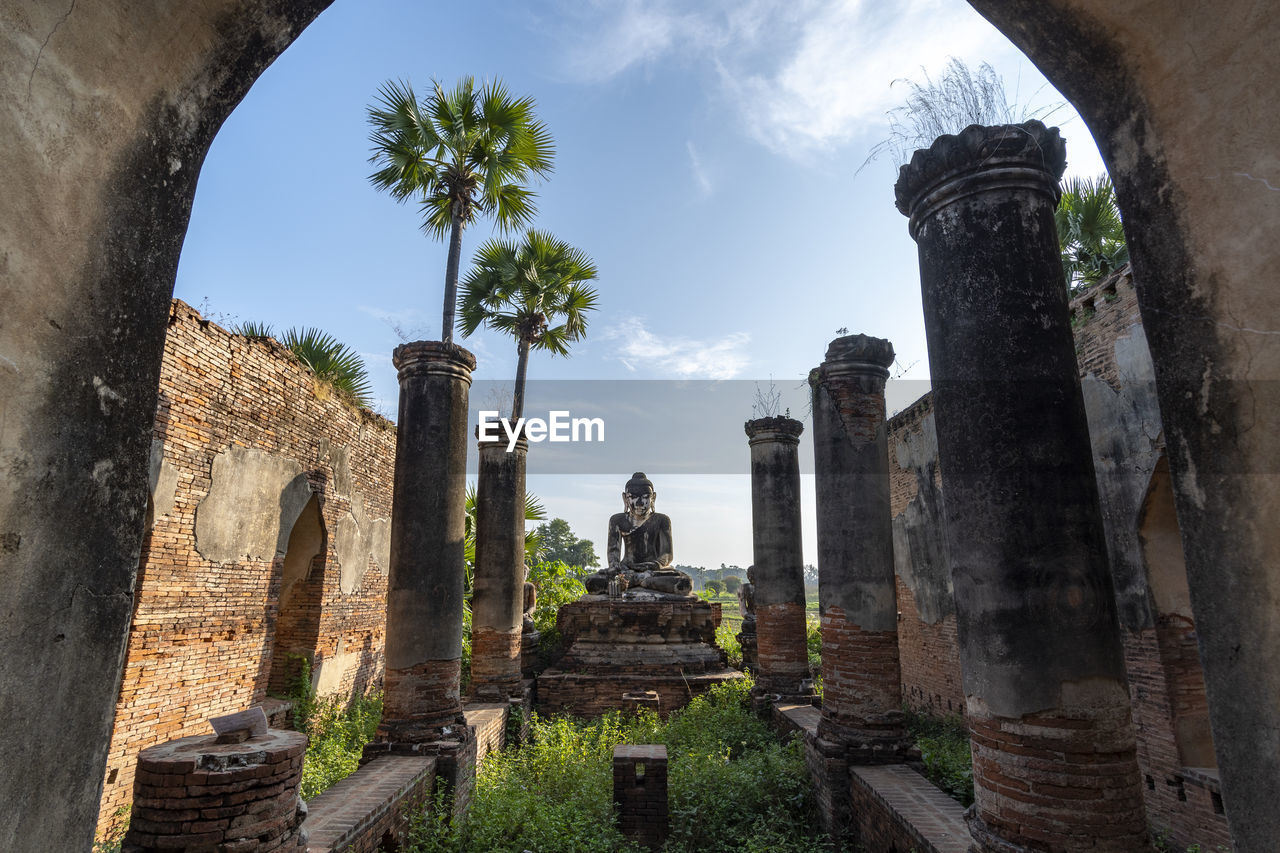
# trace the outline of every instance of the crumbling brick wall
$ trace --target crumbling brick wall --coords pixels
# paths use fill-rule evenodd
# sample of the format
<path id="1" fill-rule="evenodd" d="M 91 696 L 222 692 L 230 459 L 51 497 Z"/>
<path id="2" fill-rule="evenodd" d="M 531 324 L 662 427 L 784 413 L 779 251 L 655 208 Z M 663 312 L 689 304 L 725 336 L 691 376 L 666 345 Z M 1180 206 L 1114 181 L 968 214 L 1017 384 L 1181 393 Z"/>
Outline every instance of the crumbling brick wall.
<path id="1" fill-rule="evenodd" d="M 171 308 L 153 436 L 152 500 L 139 570 L 125 670 L 117 707 L 99 819 L 100 833 L 118 819 L 117 810 L 129 803 L 137 753 L 146 746 L 208 730 L 207 718 L 245 708 L 265 698 L 275 665 L 275 689 L 284 686 L 282 657 L 297 653 L 312 659 L 313 683 L 324 693 L 348 695 L 375 687 L 381 679 L 395 430 L 389 421 L 343 402 L 277 342 L 237 336 L 206 320 L 177 299 Z M 299 533 L 309 512 L 319 528 L 309 550 Z M 281 587 L 290 588 L 281 618 Z"/>

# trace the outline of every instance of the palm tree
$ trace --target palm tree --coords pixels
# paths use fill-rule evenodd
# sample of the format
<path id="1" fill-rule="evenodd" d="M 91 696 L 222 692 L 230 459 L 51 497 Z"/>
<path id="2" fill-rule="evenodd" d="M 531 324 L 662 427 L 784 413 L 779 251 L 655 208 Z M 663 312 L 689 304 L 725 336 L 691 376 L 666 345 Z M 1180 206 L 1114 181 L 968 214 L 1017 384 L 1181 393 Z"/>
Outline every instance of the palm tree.
<path id="1" fill-rule="evenodd" d="M 510 419 L 514 421 L 522 416 L 529 350 L 544 350 L 567 357 L 570 344 L 585 335 L 586 312 L 596 309 L 598 293 L 585 283 L 597 278 L 597 268 L 586 254 L 546 232 L 529 229 L 520 243 L 492 239 L 481 246 L 463 284 L 458 328 L 467 338 L 482 325 L 511 334 L 517 341 L 519 358 Z"/>
<path id="2" fill-rule="evenodd" d="M 278 341 L 313 372 L 317 378 L 328 382 L 344 397 L 358 406 L 369 408 L 373 405 L 372 388 L 365 364 L 359 354 L 324 331 L 315 327 L 299 328 L 294 327 L 285 332 Z M 277 337 L 271 325 L 252 322 L 238 324 L 234 331 L 246 337 L 264 339 Z"/>
<path id="3" fill-rule="evenodd" d="M 1075 290 L 1095 284 L 1119 269 L 1128 262 L 1128 252 L 1122 223 L 1111 180 L 1106 174 L 1094 178 L 1072 178 L 1067 182 L 1055 214 L 1055 222 L 1061 247 L 1064 276 L 1069 287 Z"/>
<path id="4" fill-rule="evenodd" d="M 379 167 L 369 178 L 376 188 L 389 191 L 400 202 L 412 197 L 420 198 L 425 231 L 434 238 L 450 237 L 445 283 L 442 341 L 452 343 L 462 232 L 480 215 L 492 216 L 501 230 L 526 226 L 536 213 L 535 194 L 526 185 L 535 176 L 544 177 L 551 174 L 554 145 L 544 125 L 534 117 L 534 100 L 512 97 L 500 81 L 484 83 L 478 91 L 472 77 L 465 77 L 449 92 L 433 79 L 431 94 L 421 103 L 408 83 L 387 82 L 379 91 L 379 104 L 368 109 L 373 150 L 370 161 Z"/>

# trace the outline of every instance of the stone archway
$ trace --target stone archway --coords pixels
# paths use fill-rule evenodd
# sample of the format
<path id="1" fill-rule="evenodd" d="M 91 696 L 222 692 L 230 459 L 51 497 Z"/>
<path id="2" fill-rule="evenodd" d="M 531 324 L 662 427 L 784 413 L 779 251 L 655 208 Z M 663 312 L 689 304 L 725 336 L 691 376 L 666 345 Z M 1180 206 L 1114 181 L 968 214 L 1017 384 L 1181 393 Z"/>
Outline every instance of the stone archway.
<path id="1" fill-rule="evenodd" d="M 89 844 L 126 635 L 146 501 L 147 454 L 167 307 L 200 164 L 217 129 L 258 75 L 331 0 L 207 0 L 142 7 L 115 0 L 57 8 L 42 0 L 0 0 L 0 83 L 8 95 L 0 106 L 0 423 L 0 605 L 8 640 L 0 657 L 0 714 L 27 727 L 0 746 L 0 796 L 15 819 L 0 827 L 0 847 L 10 850 L 85 849 Z M 1087 120 L 1111 172 L 1124 211 L 1167 434 L 1196 621 L 1206 633 L 1202 648 L 1224 792 L 1240 850 L 1259 850 L 1280 833 L 1280 814 L 1270 807 L 1265 780 L 1280 777 L 1280 659 L 1271 654 L 1280 644 L 1280 540 L 1280 481 L 1266 466 L 1279 457 L 1280 349 L 1280 252 L 1273 235 L 1280 214 L 1280 158 L 1273 147 L 1279 120 L 1264 104 L 1280 82 L 1280 20 L 1265 3 L 1155 4 L 1127 0 L 969 0 L 1026 52 Z"/>

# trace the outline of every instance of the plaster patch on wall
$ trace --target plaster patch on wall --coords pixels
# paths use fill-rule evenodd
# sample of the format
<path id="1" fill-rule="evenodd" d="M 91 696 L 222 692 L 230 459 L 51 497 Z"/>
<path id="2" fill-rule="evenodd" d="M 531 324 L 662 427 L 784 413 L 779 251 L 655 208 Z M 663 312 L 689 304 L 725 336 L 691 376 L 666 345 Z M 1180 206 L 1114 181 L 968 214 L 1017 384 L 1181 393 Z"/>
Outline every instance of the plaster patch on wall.
<path id="1" fill-rule="evenodd" d="M 196 549 L 204 558 L 214 562 L 231 562 L 243 559 L 271 559 L 286 552 L 288 539 L 295 522 L 312 493 L 302 466 L 294 460 L 241 446 L 232 446 L 214 456 L 211 468 L 210 490 L 197 506 L 195 522 Z"/>
<path id="2" fill-rule="evenodd" d="M 359 590 L 371 558 L 384 572 L 389 564 L 390 540 L 388 519 L 369 519 L 366 513 L 364 497 L 357 492 L 351 495 L 351 509 L 338 520 L 335 542 L 335 553 L 339 567 L 340 590 L 344 594 L 353 594 Z"/>
<path id="3" fill-rule="evenodd" d="M 178 481 L 178 469 L 164 457 L 164 442 L 158 439 L 153 439 L 151 446 L 149 464 L 149 484 L 152 506 L 152 520 L 169 514 L 174 508 Z"/>
<path id="4" fill-rule="evenodd" d="M 895 457 L 900 469 L 915 473 L 918 491 L 903 511 L 893 519 L 893 544 L 895 572 L 912 592 L 920 619 L 927 624 L 935 624 L 955 612 L 953 590 L 944 534 L 943 495 L 935 481 L 938 459 L 938 449 L 934 415 L 930 414 L 922 419 L 919 432 L 909 430 L 895 445 Z"/>

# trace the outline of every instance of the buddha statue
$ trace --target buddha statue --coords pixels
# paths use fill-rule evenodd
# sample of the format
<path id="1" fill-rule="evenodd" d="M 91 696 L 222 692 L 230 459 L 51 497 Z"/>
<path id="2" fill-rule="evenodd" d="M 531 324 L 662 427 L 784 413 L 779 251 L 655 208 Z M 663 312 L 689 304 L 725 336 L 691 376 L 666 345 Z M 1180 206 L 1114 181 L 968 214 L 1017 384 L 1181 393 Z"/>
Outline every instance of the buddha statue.
<path id="1" fill-rule="evenodd" d="M 672 554 L 671 522 L 669 517 L 655 511 L 656 495 L 652 482 L 641 472 L 636 472 L 627 483 L 623 493 L 624 511 L 609 518 L 606 568 L 587 577 L 586 586 L 589 594 L 603 594 L 608 590 L 610 579 L 617 578 L 622 589 L 641 588 L 656 592 L 686 596 L 692 593 L 692 580 L 687 574 L 671 568 Z"/>

